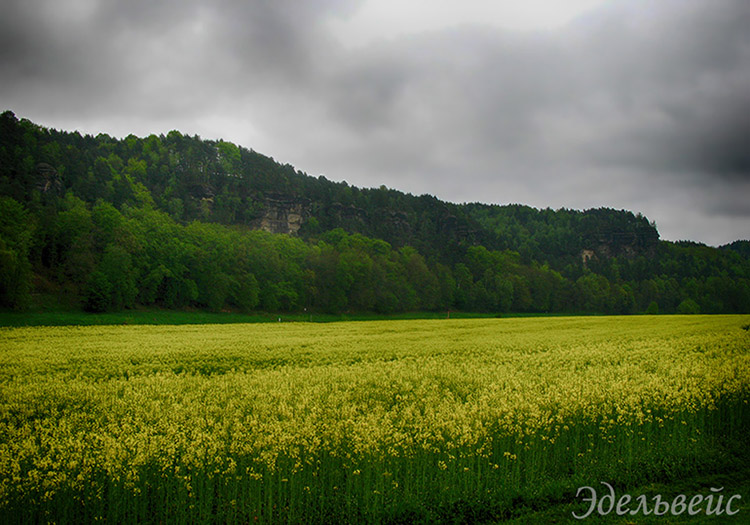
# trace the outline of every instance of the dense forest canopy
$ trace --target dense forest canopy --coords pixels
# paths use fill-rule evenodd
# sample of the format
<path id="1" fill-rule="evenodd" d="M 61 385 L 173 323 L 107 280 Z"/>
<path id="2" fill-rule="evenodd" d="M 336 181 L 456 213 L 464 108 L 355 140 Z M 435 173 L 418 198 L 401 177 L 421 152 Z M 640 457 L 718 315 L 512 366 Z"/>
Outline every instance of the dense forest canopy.
<path id="1" fill-rule="evenodd" d="M 415 196 L 385 187 L 364 189 L 311 176 L 258 153 L 223 141 L 204 140 L 172 131 L 166 135 L 118 139 L 45 129 L 8 111 L 0 115 L 0 306 L 25 309 L 47 296 L 94 311 L 157 305 L 162 307 L 278 311 L 368 311 L 385 313 L 418 310 L 457 310 L 499 312 L 698 313 L 750 311 L 750 243 L 742 240 L 716 249 L 698 243 L 661 241 L 655 225 L 639 214 L 617 209 L 541 210 L 522 205 L 452 204 L 428 195 Z"/>

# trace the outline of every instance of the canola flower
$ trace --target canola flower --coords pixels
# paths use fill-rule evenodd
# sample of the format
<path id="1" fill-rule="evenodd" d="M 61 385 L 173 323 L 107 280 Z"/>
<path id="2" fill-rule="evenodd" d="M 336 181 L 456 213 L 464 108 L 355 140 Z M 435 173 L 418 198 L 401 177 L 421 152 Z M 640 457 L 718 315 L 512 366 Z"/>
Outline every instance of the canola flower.
<path id="1" fill-rule="evenodd" d="M 402 516 L 447 516 L 457 503 L 489 507 L 519 495 L 537 493 L 556 483 L 574 484 L 604 476 L 625 482 L 665 471 L 689 470 L 745 436 L 749 427 L 750 335 L 739 327 L 748 323 L 748 316 L 638 317 L 397 321 L 315 324 L 72 327 L 0 329 L 0 517 L 1 521 L 112 522 L 379 522 Z"/>

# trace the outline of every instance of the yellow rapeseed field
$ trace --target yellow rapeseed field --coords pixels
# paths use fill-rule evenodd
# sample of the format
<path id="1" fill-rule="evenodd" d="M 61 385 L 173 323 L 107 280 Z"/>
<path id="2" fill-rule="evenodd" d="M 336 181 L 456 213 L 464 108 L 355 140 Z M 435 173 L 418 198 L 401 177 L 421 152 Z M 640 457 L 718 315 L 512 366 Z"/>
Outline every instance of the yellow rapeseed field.
<path id="1" fill-rule="evenodd" d="M 466 508 L 499 516 L 516 497 L 532 497 L 605 479 L 628 484 L 668 473 L 688 472 L 716 459 L 744 440 L 749 426 L 750 360 L 750 316 L 655 316 L 643 317 L 550 318 L 162 326 L 48 327 L 0 329 L 0 522 L 78 522 L 364 522 L 440 520 Z"/>

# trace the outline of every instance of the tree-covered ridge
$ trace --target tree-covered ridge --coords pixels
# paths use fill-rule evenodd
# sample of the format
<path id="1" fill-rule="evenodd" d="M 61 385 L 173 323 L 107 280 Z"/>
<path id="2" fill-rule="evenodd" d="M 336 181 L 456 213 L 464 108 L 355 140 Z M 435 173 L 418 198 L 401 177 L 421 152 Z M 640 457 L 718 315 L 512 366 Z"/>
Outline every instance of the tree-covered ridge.
<path id="1" fill-rule="evenodd" d="M 387 312 L 448 309 L 506 312 L 607 312 L 672 311 L 729 312 L 750 311 L 750 264 L 746 244 L 738 243 L 719 249 L 696 244 L 659 242 L 656 227 L 643 216 L 616 210 L 541 210 L 519 205 L 448 204 L 428 195 L 416 196 L 385 188 L 363 189 L 310 176 L 258 153 L 223 141 L 206 141 L 173 131 L 165 136 L 114 138 L 48 130 L 6 112 L 0 119 L 0 301 L 6 306 L 22 307 L 40 293 L 72 298 L 90 310 L 129 308 L 138 305 L 272 311 L 364 311 Z M 277 235 L 259 229 L 288 229 L 294 235 Z"/>
<path id="2" fill-rule="evenodd" d="M 649 248 L 659 237 L 653 225 L 629 212 L 610 210 L 537 210 L 524 206 L 459 205 L 443 202 L 429 195 L 415 196 L 388 188 L 364 189 L 313 177 L 258 153 L 223 141 L 206 141 L 173 131 L 164 136 L 151 135 L 143 140 L 132 135 L 120 141 L 103 134 L 96 137 L 45 129 L 6 112 L 2 117 L 0 192 L 22 202 L 37 192 L 55 198 L 69 191 L 90 204 L 102 199 L 119 207 L 149 203 L 182 223 L 196 220 L 232 225 L 257 226 L 272 202 L 296 205 L 304 216 L 299 233 L 304 239 L 340 226 L 348 231 L 386 240 L 395 246 L 412 245 L 424 254 L 452 262 L 463 253 L 459 247 L 478 243 L 490 249 L 515 249 L 531 260 L 546 261 L 558 268 L 561 257 L 579 258 L 583 248 L 628 243 L 634 235 L 639 241 L 635 248 Z"/>

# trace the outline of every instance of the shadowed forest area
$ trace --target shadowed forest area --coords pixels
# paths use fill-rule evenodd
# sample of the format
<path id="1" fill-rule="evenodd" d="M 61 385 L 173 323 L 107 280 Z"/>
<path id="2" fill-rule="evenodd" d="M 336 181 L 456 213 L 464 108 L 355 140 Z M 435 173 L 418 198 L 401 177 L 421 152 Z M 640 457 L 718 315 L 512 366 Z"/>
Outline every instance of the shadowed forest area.
<path id="1" fill-rule="evenodd" d="M 691 242 L 660 241 L 656 225 L 641 215 L 621 209 L 541 210 L 521 205 L 453 204 L 428 195 L 415 196 L 387 188 L 363 189 L 306 174 L 256 152 L 222 141 L 204 140 L 172 131 L 165 136 L 115 138 L 46 129 L 7 111 L 0 116 L 0 307 L 23 310 L 53 303 L 98 312 L 147 307 L 245 312 L 389 313 L 450 310 L 504 313 L 750 313 L 750 242 L 744 240 L 717 248 Z"/>

